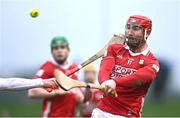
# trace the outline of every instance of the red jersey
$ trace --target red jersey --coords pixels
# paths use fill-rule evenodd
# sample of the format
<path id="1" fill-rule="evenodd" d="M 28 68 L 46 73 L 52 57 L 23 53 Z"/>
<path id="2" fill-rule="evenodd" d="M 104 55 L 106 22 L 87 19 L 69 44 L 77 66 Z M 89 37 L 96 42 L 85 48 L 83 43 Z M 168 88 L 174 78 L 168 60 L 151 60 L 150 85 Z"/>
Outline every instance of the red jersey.
<path id="1" fill-rule="evenodd" d="M 42 109 L 42 117 L 61 117 L 63 116 L 68 117 L 72 117 L 74 116 L 75 108 L 77 101 L 76 103 L 76 98 L 74 94 L 71 94 L 69 93 L 64 95 L 58 96 L 57 96 L 46 99 L 43 100 Z M 54 70 L 57 69 L 58 69 L 65 73 L 66 71 L 71 69 L 77 66 L 76 65 L 71 63 L 70 63 L 64 66 L 63 67 L 56 64 L 50 61 L 47 61 L 41 68 L 36 75 L 35 78 L 40 78 L 44 79 L 53 78 L 54 76 Z M 70 77 L 76 80 L 78 80 L 77 79 L 76 75 L 73 75 Z"/>
<path id="2" fill-rule="evenodd" d="M 119 97 L 113 97 L 104 95 L 104 99 L 101 99 L 100 103 L 97 107 L 102 110 L 113 114 L 125 116 L 130 117 L 140 117 L 142 108 L 144 103 L 144 98 L 147 93 L 149 87 L 152 82 L 156 77 L 159 70 L 159 64 L 155 57 L 153 55 L 149 50 L 148 48 L 143 51 L 144 52 L 138 53 L 134 53 L 129 50 L 128 46 L 120 44 L 113 44 L 108 47 L 106 56 L 102 60 L 98 78 L 100 83 L 101 83 L 109 79 L 114 79 L 116 83 L 116 89 L 118 96 Z M 141 81 L 143 84 L 139 86 L 135 87 L 126 87 L 127 84 L 131 84 L 135 81 Z"/>
<path id="3" fill-rule="evenodd" d="M 103 93 L 99 90 L 92 90 L 94 89 L 91 90 L 92 94 L 91 97 L 89 101 L 83 104 L 81 104 L 81 117 L 91 117 L 91 114 L 94 108 L 96 108 L 96 107 L 100 100 L 103 96 Z"/>

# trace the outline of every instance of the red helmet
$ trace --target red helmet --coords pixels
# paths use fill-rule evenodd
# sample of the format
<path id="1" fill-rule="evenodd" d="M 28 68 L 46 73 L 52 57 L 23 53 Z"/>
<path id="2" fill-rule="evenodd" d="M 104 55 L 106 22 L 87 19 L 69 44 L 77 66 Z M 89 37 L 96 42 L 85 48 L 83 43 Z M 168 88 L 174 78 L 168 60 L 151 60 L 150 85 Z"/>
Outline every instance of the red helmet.
<path id="1" fill-rule="evenodd" d="M 127 22 L 134 22 L 138 24 L 144 28 L 145 30 L 145 38 L 147 39 L 149 36 L 151 32 L 152 28 L 152 23 L 151 19 L 145 16 L 137 15 L 132 15 L 134 16 L 130 16 Z"/>

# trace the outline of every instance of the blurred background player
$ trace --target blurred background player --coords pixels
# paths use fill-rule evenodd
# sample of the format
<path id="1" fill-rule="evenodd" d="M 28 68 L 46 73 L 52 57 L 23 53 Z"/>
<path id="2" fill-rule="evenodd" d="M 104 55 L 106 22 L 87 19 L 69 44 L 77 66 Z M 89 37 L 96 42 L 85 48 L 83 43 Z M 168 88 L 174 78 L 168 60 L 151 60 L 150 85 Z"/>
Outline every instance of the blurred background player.
<path id="1" fill-rule="evenodd" d="M 91 97 L 90 97 L 89 101 L 88 101 L 84 103 L 80 104 L 80 113 L 81 117 L 91 117 L 92 112 L 94 108 L 96 108 L 97 105 L 99 101 L 103 96 L 103 93 L 101 91 L 94 89 L 90 89 L 91 93 Z M 93 65 L 89 65 L 85 67 L 84 70 L 84 81 L 88 83 L 95 83 L 97 79 L 97 70 L 95 66 Z"/>
<path id="2" fill-rule="evenodd" d="M 57 88 L 58 86 L 58 85 L 55 80 L 54 78 L 46 80 L 42 80 L 42 78 L 37 78 L 36 80 L 21 78 L 0 78 L 0 90 L 24 90 L 32 88 L 41 87 L 46 87 Z"/>
<path id="3" fill-rule="evenodd" d="M 29 90 L 28 94 L 29 98 L 43 98 L 42 111 L 42 117 L 74 117 L 75 107 L 78 101 L 80 102 L 83 101 L 84 97 L 80 90 L 78 89 L 73 89 L 69 92 L 67 92 L 63 90 L 60 88 L 54 89 L 50 92 L 43 88 L 36 88 Z M 69 43 L 67 39 L 65 37 L 61 36 L 57 36 L 53 38 L 51 44 L 51 52 L 54 60 L 48 61 L 42 65 L 42 66 L 35 76 L 35 78 L 41 78 L 46 79 L 54 77 L 54 70 L 57 69 L 58 69 L 65 73 L 67 71 L 77 66 L 69 60 L 68 57 L 70 52 Z M 78 80 L 77 76 L 74 74 L 70 77 L 76 80 Z"/>
<path id="4" fill-rule="evenodd" d="M 126 45 L 119 44 L 115 44 L 108 46 L 107 53 L 104 57 L 101 63 L 98 79 L 102 86 L 109 86 L 103 91 L 106 95 L 114 89 L 117 91 L 118 97 L 115 97 L 104 95 L 96 109 L 93 110 L 92 117 L 94 118 L 105 117 L 103 118 L 116 117 L 141 117 L 142 108 L 144 103 L 144 99 L 150 86 L 152 82 L 156 77 L 159 70 L 159 62 L 150 51 L 146 42 L 151 32 L 152 28 L 152 20 L 144 16 L 138 15 L 134 15 L 129 17 L 126 24 L 125 29 L 125 35 L 127 38 Z"/>

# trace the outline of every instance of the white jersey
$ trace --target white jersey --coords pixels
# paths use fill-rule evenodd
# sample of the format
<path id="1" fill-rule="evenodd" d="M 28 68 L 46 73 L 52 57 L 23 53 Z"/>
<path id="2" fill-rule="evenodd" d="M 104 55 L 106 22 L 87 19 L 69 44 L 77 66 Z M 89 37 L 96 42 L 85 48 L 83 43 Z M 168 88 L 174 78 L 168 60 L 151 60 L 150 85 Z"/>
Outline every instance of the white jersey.
<path id="1" fill-rule="evenodd" d="M 0 90 L 23 90 L 32 88 L 37 87 L 41 87 L 43 86 L 43 82 L 41 78 L 37 79 L 32 80 L 34 79 L 17 78 L 5 78 L 7 79 L 3 78 L 0 78 Z"/>

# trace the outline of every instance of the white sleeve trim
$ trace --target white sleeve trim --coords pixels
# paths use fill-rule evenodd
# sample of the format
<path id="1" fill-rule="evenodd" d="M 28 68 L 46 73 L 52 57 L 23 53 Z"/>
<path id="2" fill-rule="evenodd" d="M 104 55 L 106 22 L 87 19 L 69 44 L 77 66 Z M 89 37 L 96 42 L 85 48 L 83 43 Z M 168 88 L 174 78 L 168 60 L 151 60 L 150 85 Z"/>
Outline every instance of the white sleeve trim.
<path id="1" fill-rule="evenodd" d="M 153 70 L 154 68 L 156 72 L 159 72 L 159 67 L 155 64 L 153 64 L 152 66 Z"/>

